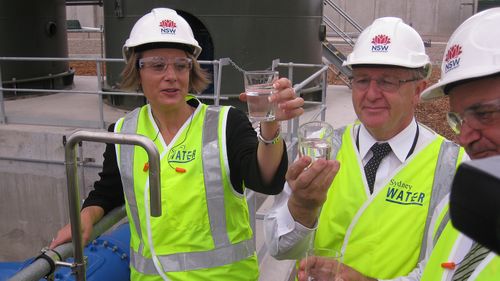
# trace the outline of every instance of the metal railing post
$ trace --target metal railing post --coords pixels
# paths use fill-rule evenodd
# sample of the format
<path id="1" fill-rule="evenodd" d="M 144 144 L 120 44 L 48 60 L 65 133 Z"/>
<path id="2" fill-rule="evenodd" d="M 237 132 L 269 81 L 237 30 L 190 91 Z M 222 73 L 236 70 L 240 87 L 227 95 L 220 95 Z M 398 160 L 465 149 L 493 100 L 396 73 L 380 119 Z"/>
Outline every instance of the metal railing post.
<path id="1" fill-rule="evenodd" d="M 102 129 L 106 129 L 105 126 L 104 115 L 104 111 L 103 107 L 104 107 L 102 94 L 98 95 L 99 116 L 100 118 L 99 122 Z M 102 93 L 102 83 L 103 85 L 101 70 L 101 62 L 102 61 L 96 60 L 96 65 L 97 85 L 97 90 Z"/>
<path id="2" fill-rule="evenodd" d="M 296 127 L 298 127 L 298 122 L 299 118 L 295 118 L 292 120 L 288 120 L 287 123 L 287 134 L 288 132 L 287 140 L 291 147 L 291 154 L 289 157 L 289 161 L 293 161 L 296 157 L 298 153 L 298 149 L 293 140 L 297 133 Z M 293 63 L 288 63 L 288 78 L 292 83 L 293 85 Z M 295 91 L 296 95 L 300 96 L 300 91 Z"/>
<path id="3" fill-rule="evenodd" d="M 218 70 L 217 85 L 217 89 L 215 93 L 216 97 L 216 104 L 214 105 L 219 105 L 220 95 L 221 86 L 222 72 L 222 67 L 229 64 L 229 58 L 220 58 L 218 62 Z"/>
<path id="4" fill-rule="evenodd" d="M 86 281 L 84 258 L 83 253 L 83 245 L 81 229 L 79 184 L 77 175 L 76 146 L 80 141 L 87 141 L 107 143 L 128 144 L 139 145 L 145 149 L 148 155 L 149 167 L 150 196 L 151 206 L 151 216 L 157 217 L 161 215 L 160 172 L 160 161 L 158 151 L 156 147 L 152 141 L 146 137 L 141 135 L 121 134 L 105 132 L 99 132 L 77 131 L 68 137 L 65 147 L 65 155 L 69 208 L 72 238 L 74 249 L 74 262 L 72 266 L 75 276 L 75 280 Z"/>
<path id="5" fill-rule="evenodd" d="M 214 89 L 214 94 L 215 98 L 214 101 L 214 105 L 219 105 L 220 90 L 220 85 L 221 81 L 219 77 L 220 77 L 220 69 L 221 67 L 219 61 L 215 60 L 213 62 L 213 69 L 214 79 L 213 83 Z"/>
<path id="6" fill-rule="evenodd" d="M 326 97 L 328 81 L 328 72 L 327 70 L 323 72 L 322 79 L 322 105 L 321 120 L 324 121 L 325 121 L 326 117 Z"/>
<path id="7" fill-rule="evenodd" d="M 256 206 L 256 196 L 255 192 L 249 189 L 245 189 L 246 194 L 245 192 L 249 212 L 250 216 L 250 225 L 253 232 L 254 233 L 253 238 L 254 245 L 256 245 Z"/>
<path id="8" fill-rule="evenodd" d="M 6 118 L 4 102 L 3 90 L 1 88 L 0 90 L 0 123 L 5 124 L 6 122 Z M 2 78 L 1 63 L 0 65 L 0 87 L 3 88 L 3 82 Z"/>

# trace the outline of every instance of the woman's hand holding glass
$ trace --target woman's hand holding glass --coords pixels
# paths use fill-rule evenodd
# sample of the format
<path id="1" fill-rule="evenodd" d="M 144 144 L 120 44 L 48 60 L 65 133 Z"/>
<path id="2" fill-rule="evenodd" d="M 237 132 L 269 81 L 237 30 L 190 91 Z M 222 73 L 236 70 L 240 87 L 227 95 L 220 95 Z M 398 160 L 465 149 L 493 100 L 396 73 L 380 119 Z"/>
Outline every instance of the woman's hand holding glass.
<path id="1" fill-rule="evenodd" d="M 289 120 L 299 116 L 304 113 L 304 109 L 302 108 L 304 104 L 303 98 L 297 96 L 293 88 L 290 80 L 286 78 L 280 78 L 272 84 L 275 90 L 270 97 L 270 102 L 276 104 L 275 115 L 274 121 L 280 121 Z M 240 93 L 240 100 L 246 102 L 248 98 L 246 93 Z"/>
<path id="2" fill-rule="evenodd" d="M 270 101 L 276 103 L 276 120 L 279 121 L 289 120 L 299 116 L 305 112 L 303 108 L 304 102 L 303 98 L 297 96 L 292 86 L 291 81 L 286 78 L 279 78 L 273 85 L 276 90 L 270 98 Z"/>

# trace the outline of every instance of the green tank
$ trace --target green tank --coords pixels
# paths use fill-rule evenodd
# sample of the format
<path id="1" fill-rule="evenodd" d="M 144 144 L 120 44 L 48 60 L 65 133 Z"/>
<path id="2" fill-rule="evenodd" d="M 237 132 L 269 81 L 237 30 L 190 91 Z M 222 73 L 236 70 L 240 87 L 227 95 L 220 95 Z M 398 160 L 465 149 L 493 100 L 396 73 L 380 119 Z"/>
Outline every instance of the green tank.
<path id="1" fill-rule="evenodd" d="M 0 1 L 0 38 L 4 38 L 0 46 L 0 56 L 5 57 L 68 57 L 66 25 L 66 9 L 64 0 L 29 0 L 27 1 Z M 7 61 L 1 61 L 2 82 L 5 87 L 42 88 L 60 88 L 73 82 L 73 73 L 69 68 L 68 61 L 25 61 L 21 62 Z"/>

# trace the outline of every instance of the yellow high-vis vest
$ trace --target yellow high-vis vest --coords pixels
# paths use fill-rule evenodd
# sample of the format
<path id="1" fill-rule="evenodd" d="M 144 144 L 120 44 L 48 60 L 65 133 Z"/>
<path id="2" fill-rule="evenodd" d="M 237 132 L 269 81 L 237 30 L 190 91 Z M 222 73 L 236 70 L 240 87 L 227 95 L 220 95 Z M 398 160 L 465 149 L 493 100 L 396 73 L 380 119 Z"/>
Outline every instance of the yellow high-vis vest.
<path id="1" fill-rule="evenodd" d="M 413 153 L 386 181 L 385 185 L 369 197 L 362 161 L 357 150 L 352 132 L 352 125 L 343 130 L 336 130 L 337 139 L 335 143 L 339 148 L 336 159 L 341 163 L 341 167 L 330 187 L 326 201 L 322 208 L 314 241 L 315 247 L 339 249 L 343 255 L 343 262 L 367 276 L 382 279 L 388 279 L 406 275 L 415 267 L 425 252 L 421 250 L 428 227 L 433 208 L 449 190 L 458 160 L 464 153 L 457 145 L 438 136 L 423 148 Z"/>
<path id="2" fill-rule="evenodd" d="M 434 226 L 432 239 L 434 240 L 434 247 L 426 264 L 422 276 L 421 281 L 451 281 L 454 273 L 459 267 L 460 262 L 464 255 L 462 252 L 459 258 L 459 253 L 465 245 L 465 241 L 470 239 L 454 228 L 449 218 L 448 211 L 448 201 L 441 210 L 437 210 L 436 213 L 438 217 Z M 487 281 L 500 280 L 500 257 L 491 251 L 477 266 L 472 274 L 467 280 L 472 281 Z M 455 263 L 454 269 L 443 266 L 443 263 Z"/>
<path id="3" fill-rule="evenodd" d="M 153 140 L 160 153 L 162 215 L 158 217 L 150 217 L 144 205 L 149 198 L 148 173 L 144 166 L 148 161 L 146 151 L 138 146 L 116 145 L 117 157 L 125 195 L 127 215 L 130 221 L 131 239 L 131 280 L 163 280 L 157 271 L 148 236 L 147 219 L 150 222 L 154 253 L 156 253 L 158 263 L 168 280 L 258 280 L 258 266 L 247 204 L 244 196 L 234 191 L 229 178 L 229 171 L 226 152 L 225 126 L 229 107 L 208 106 L 200 103 L 192 117 L 180 130 L 177 137 L 167 146 L 162 139 L 157 137 L 158 131 L 153 119 L 149 105 L 135 110 L 118 121 L 115 127 L 115 132 L 142 134 Z"/>

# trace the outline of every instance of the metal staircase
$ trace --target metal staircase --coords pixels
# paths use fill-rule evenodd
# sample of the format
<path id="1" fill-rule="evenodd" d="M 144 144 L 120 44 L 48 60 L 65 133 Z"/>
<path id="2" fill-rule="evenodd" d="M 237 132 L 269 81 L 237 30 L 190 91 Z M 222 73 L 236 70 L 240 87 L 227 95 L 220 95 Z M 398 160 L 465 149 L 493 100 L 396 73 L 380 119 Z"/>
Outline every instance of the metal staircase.
<path id="1" fill-rule="evenodd" d="M 349 84 L 348 78 L 352 76 L 352 71 L 351 67 L 347 66 L 342 66 L 343 61 L 346 59 L 346 56 L 340 51 L 330 42 L 327 41 L 322 43 L 323 55 L 323 62 L 330 65 L 329 67 L 336 75 L 340 79 L 347 85 Z"/>
<path id="2" fill-rule="evenodd" d="M 357 36 L 363 29 L 359 24 L 335 3 L 331 0 L 324 0 L 323 22 L 327 28 L 326 37 L 327 38 L 335 35 L 335 42 L 327 40 L 323 43 L 323 62 L 330 65 L 330 68 L 337 77 L 347 85 L 349 85 L 349 78 L 352 74 L 352 69 L 348 66 L 341 66 L 346 57 L 342 51 L 333 44 L 344 47 L 345 51 L 351 51 L 356 41 L 352 38 Z M 346 32 L 335 23 L 328 15 L 332 13 L 337 14 L 356 31 L 350 34 Z"/>

